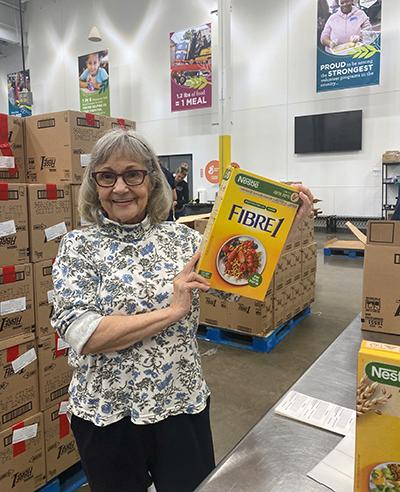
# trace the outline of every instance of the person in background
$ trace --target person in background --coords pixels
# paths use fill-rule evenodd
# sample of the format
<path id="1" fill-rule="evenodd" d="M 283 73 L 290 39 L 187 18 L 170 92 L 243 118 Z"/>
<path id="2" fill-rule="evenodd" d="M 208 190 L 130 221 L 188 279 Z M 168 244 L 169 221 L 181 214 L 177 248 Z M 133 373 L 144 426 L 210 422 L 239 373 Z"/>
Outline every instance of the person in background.
<path id="1" fill-rule="evenodd" d="M 173 175 L 167 168 L 160 164 L 162 172 L 163 172 L 166 179 L 170 187 L 172 195 L 172 205 L 167 218 L 166 220 L 169 221 L 173 221 L 175 220 L 174 215 L 174 208 L 177 202 L 177 194 L 176 190 L 175 179 Z"/>
<path id="2" fill-rule="evenodd" d="M 97 91 L 101 88 L 103 84 L 108 78 L 108 74 L 106 70 L 100 66 L 100 62 L 99 53 L 92 53 L 87 56 L 86 65 L 86 69 L 82 73 L 80 77 L 80 88 L 84 88 L 90 91 Z"/>
<path id="3" fill-rule="evenodd" d="M 362 30 L 371 30 L 371 24 L 367 15 L 360 9 L 353 5 L 353 0 L 339 0 L 339 10 L 328 18 L 320 38 L 322 45 L 331 49 L 335 48 L 336 46 L 350 42 L 356 43 L 358 42 L 362 42 Z"/>
<path id="4" fill-rule="evenodd" d="M 189 202 L 189 188 L 188 184 L 186 180 L 188 174 L 189 166 L 187 163 L 182 163 L 178 168 L 175 173 L 175 182 L 177 198 L 177 202 L 175 206 L 175 217 L 178 218 L 184 214 L 184 205 Z"/>

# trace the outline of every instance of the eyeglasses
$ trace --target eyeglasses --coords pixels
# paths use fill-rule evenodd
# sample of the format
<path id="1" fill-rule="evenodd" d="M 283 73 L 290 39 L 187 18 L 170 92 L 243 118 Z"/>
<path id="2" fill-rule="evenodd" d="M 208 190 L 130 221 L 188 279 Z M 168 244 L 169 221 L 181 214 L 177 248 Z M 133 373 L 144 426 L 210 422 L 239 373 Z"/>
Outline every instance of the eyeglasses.
<path id="1" fill-rule="evenodd" d="M 109 171 L 104 171 L 94 172 L 91 174 L 98 186 L 107 188 L 108 187 L 112 187 L 116 184 L 118 177 L 122 177 L 122 178 L 126 185 L 131 186 L 136 186 L 141 185 L 144 181 L 145 177 L 152 173 L 146 170 L 129 170 L 123 173 L 119 174 Z"/>

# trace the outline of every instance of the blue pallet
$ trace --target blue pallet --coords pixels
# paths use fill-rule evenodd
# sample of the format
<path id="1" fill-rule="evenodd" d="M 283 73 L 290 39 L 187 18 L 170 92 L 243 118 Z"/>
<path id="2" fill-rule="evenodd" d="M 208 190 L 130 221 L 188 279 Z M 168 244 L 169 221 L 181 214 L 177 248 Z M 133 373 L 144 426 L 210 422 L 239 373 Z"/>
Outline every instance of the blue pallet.
<path id="1" fill-rule="evenodd" d="M 345 249 L 335 248 L 324 248 L 324 256 L 331 256 L 335 255 L 342 256 L 347 256 L 351 258 L 362 257 L 364 257 L 364 250 Z"/>
<path id="2" fill-rule="evenodd" d="M 282 324 L 266 337 L 254 336 L 232 331 L 222 328 L 205 325 L 200 325 L 197 335 L 199 339 L 218 344 L 248 350 L 255 352 L 260 352 L 267 353 L 272 351 L 300 322 L 311 314 L 311 310 L 308 306 L 293 318 Z"/>
<path id="3" fill-rule="evenodd" d="M 39 492 L 73 492 L 79 489 L 83 485 L 87 483 L 87 479 L 83 471 L 80 463 L 77 463 L 62 473 L 57 477 L 36 491 Z"/>

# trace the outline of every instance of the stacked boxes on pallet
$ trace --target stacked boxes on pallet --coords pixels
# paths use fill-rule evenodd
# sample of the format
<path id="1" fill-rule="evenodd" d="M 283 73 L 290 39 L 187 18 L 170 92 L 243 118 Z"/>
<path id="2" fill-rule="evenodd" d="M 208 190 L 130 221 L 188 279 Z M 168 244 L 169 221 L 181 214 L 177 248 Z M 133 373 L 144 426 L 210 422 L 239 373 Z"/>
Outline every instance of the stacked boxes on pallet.
<path id="1" fill-rule="evenodd" d="M 276 269 L 273 281 L 266 297 L 263 302 L 241 297 L 238 302 L 231 303 L 209 293 L 201 293 L 200 323 L 258 336 L 267 336 L 309 306 L 314 300 L 316 269 L 316 244 L 314 240 L 314 219 L 310 215 L 291 236 L 286 244 Z M 194 227 L 200 231 L 204 230 L 204 220 L 194 222 Z"/>
<path id="2" fill-rule="evenodd" d="M 65 411 L 69 384 L 72 372 L 67 362 L 68 348 L 51 327 L 53 288 L 51 272 L 53 262 L 63 235 L 82 224 L 76 209 L 79 187 L 94 144 L 107 130 L 117 127 L 135 128 L 135 122 L 70 111 L 66 111 L 21 119 L 0 114 L 0 431 L 0 452 L 3 457 L 0 478 L 0 491 L 5 492 L 12 491 L 31 492 L 58 475 L 78 461 L 79 457 Z"/>

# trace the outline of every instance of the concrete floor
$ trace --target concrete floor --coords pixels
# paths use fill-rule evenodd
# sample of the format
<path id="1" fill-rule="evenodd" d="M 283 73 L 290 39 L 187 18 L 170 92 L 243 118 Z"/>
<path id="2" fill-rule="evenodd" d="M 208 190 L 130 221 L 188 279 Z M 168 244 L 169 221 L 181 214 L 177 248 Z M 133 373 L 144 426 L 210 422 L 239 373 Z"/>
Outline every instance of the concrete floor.
<path id="1" fill-rule="evenodd" d="M 269 354 L 261 354 L 200 341 L 201 354 L 205 354 L 212 349 L 211 354 L 202 357 L 205 376 L 212 392 L 211 407 L 211 417 L 217 463 L 228 453 L 335 339 L 360 311 L 363 258 L 352 259 L 339 256 L 323 257 L 323 246 L 327 240 L 333 238 L 323 233 L 316 233 L 318 252 L 316 299 L 312 307 L 312 314 L 302 322 Z M 340 239 L 355 239 L 351 234 L 340 234 Z M 79 490 L 88 492 L 89 488 L 85 487 Z"/>

